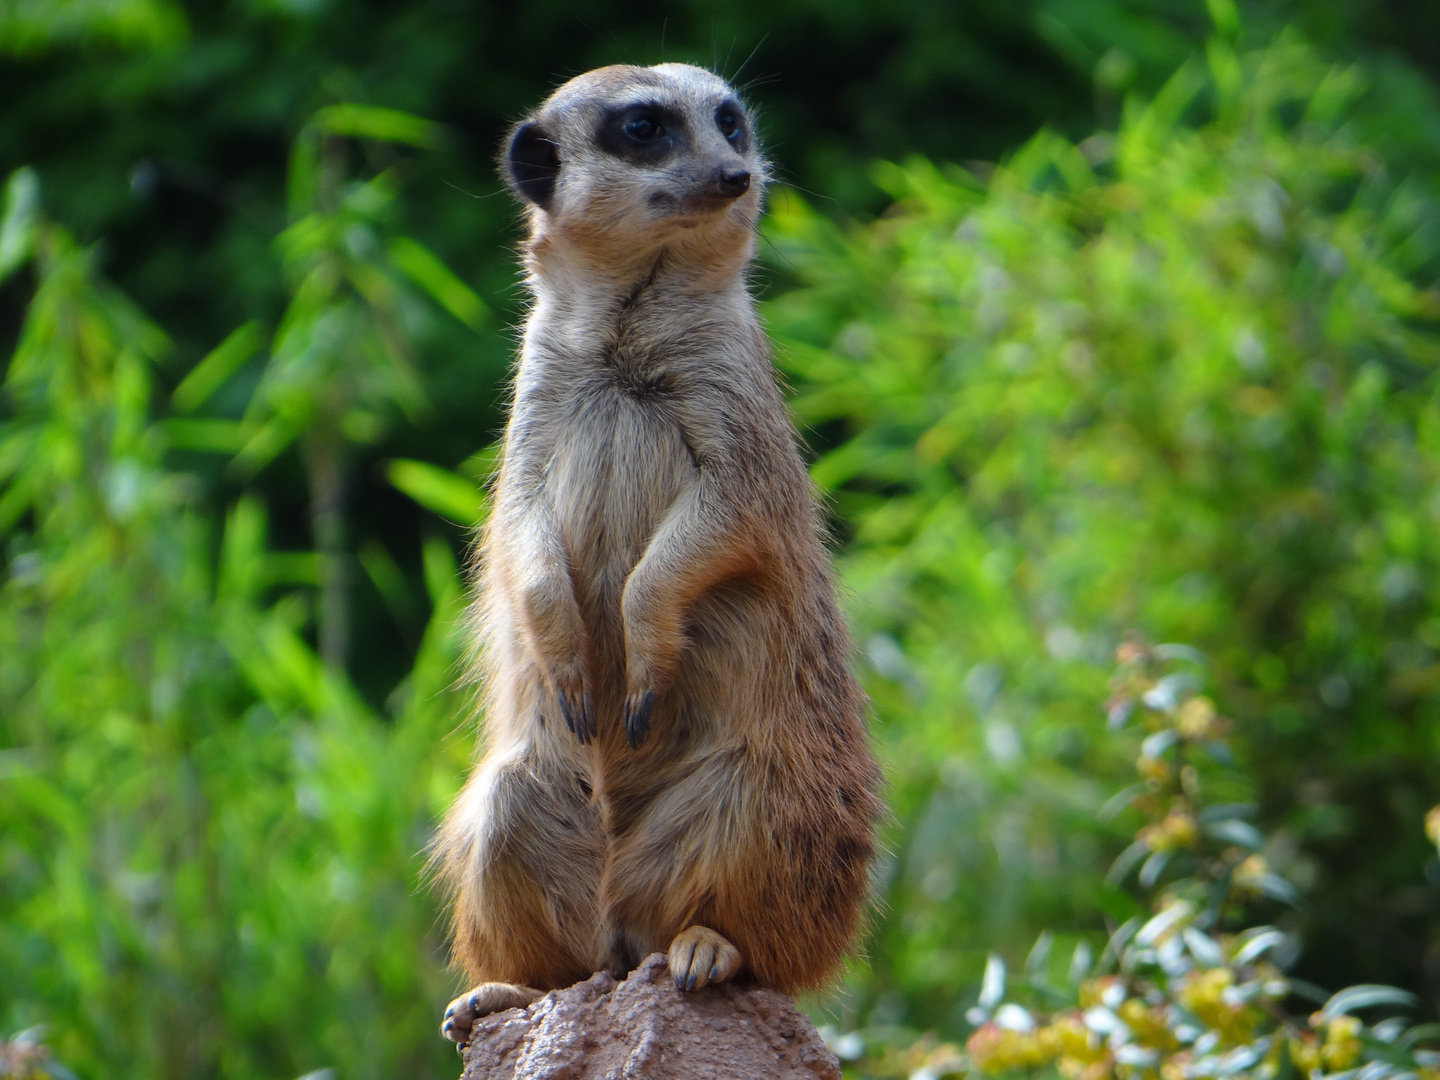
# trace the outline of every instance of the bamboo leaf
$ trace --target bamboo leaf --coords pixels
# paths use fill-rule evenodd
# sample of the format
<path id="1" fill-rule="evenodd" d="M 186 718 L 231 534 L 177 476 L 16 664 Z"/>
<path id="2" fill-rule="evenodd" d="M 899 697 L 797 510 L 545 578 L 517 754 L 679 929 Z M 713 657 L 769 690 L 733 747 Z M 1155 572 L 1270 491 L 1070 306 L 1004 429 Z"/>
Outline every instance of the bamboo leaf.
<path id="1" fill-rule="evenodd" d="M 6 183 L 4 215 L 0 223 L 0 283 L 31 257 L 39 215 L 40 191 L 38 177 L 32 168 L 24 167 L 14 171 Z"/>
<path id="2" fill-rule="evenodd" d="M 479 524 L 483 516 L 484 497 L 479 487 L 472 481 L 458 474 L 429 463 L 405 459 L 391 461 L 387 469 L 387 477 L 392 485 L 422 506 L 458 524 L 470 526 Z"/>
<path id="3" fill-rule="evenodd" d="M 167 444 L 174 449 L 208 453 L 233 454 L 240 450 L 245 441 L 245 430 L 239 422 L 230 420 L 202 418 L 170 418 L 160 421 L 160 430 Z"/>
<path id="4" fill-rule="evenodd" d="M 243 324 L 226 337 L 219 345 L 198 362 L 174 390 L 171 401 L 179 412 L 192 412 L 202 404 L 261 348 L 263 344 L 257 323 L 252 321 Z"/>
<path id="5" fill-rule="evenodd" d="M 487 309 L 480 297 L 427 248 L 409 237 L 398 237 L 390 241 L 387 249 L 391 261 L 417 285 L 460 321 L 473 329 L 478 329 L 484 319 Z"/>
<path id="6" fill-rule="evenodd" d="M 399 110 L 356 103 L 343 103 L 321 109 L 312 119 L 312 124 L 325 133 L 404 144 L 427 149 L 437 148 L 443 141 L 444 129 L 441 125 Z"/>

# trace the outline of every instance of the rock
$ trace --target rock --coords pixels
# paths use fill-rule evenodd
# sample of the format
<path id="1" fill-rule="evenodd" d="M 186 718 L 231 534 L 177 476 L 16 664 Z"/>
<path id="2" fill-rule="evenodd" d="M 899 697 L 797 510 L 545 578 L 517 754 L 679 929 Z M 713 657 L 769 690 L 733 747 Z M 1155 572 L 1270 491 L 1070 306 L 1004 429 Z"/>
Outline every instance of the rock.
<path id="1" fill-rule="evenodd" d="M 463 1080 L 627 1080 L 643 1077 L 658 1080 L 735 1080 L 757 1078 L 784 1080 L 840 1080 L 840 1067 L 808 1019 L 797 1010 L 792 1000 L 778 991 L 726 984 L 688 993 L 675 989 L 664 954 L 651 955 L 621 983 L 604 972 L 572 987 L 547 994 L 526 1009 L 512 1009 L 479 1019 L 465 1050 Z"/>

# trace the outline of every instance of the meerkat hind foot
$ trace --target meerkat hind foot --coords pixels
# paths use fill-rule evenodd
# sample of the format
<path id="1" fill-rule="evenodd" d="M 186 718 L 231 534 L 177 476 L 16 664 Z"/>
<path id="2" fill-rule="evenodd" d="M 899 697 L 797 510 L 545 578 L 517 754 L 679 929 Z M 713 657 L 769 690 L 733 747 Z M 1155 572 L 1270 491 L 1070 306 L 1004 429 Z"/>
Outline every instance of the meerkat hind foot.
<path id="1" fill-rule="evenodd" d="M 542 991 L 510 983 L 491 982 L 480 984 L 451 1002 L 446 1009 L 441 1029 L 443 1037 L 462 1046 L 468 1042 L 473 1025 L 480 1017 L 513 1008 L 524 1008 L 542 996 Z"/>
<path id="2" fill-rule="evenodd" d="M 668 950 L 669 967 L 677 989 L 696 990 L 709 984 L 722 982 L 734 976 L 741 968 L 743 960 L 739 950 L 723 936 L 707 927 L 696 925 L 688 928 L 675 937 Z"/>

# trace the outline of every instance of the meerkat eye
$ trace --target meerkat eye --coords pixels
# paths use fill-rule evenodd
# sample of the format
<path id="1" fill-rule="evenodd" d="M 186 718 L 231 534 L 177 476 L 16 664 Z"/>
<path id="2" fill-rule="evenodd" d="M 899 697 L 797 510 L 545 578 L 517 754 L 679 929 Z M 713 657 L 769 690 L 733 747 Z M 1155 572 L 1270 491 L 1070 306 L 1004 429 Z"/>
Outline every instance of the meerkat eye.
<path id="1" fill-rule="evenodd" d="M 717 127 L 722 135 L 732 143 L 738 141 L 742 134 L 742 130 L 739 118 L 734 112 L 727 110 L 721 110 L 716 117 Z"/>
<path id="2" fill-rule="evenodd" d="M 665 128 L 654 118 L 647 115 L 642 115 L 626 122 L 623 129 L 626 135 L 638 141 L 647 142 L 659 138 L 665 134 Z"/>
<path id="3" fill-rule="evenodd" d="M 665 160 L 679 146 L 683 145 L 687 134 L 683 114 L 656 103 L 636 103 L 607 112 L 595 132 L 596 143 L 601 150 L 618 158 L 646 167 L 653 166 Z"/>

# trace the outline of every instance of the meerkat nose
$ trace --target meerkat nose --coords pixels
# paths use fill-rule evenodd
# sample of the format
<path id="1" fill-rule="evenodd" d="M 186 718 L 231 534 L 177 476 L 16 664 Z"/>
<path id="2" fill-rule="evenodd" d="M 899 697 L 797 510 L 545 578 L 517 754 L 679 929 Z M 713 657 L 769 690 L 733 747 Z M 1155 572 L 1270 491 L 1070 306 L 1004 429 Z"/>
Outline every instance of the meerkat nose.
<path id="1" fill-rule="evenodd" d="M 717 170 L 714 182 L 716 193 L 727 198 L 737 198 L 747 192 L 751 181 L 751 175 L 749 171 L 742 168 L 727 169 L 722 167 Z"/>

